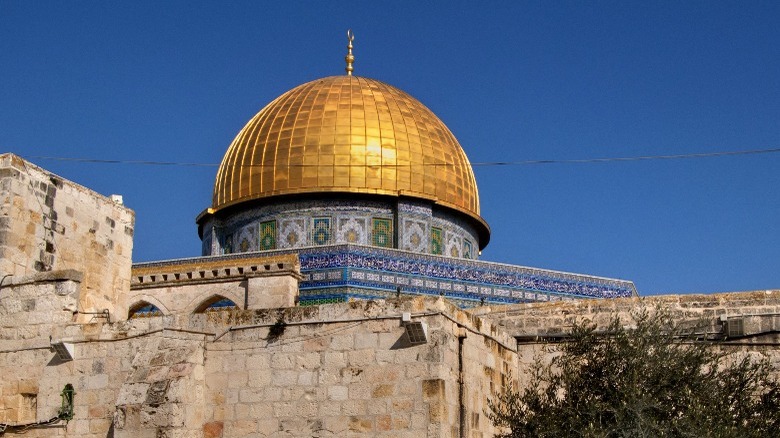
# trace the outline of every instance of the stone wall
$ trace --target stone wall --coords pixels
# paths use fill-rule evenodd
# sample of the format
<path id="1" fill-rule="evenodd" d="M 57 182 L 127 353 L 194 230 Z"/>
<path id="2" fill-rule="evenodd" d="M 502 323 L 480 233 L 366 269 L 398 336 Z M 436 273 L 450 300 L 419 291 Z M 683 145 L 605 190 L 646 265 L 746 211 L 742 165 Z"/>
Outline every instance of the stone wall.
<path id="1" fill-rule="evenodd" d="M 297 254 L 283 254 L 272 256 L 254 256 L 237 259 L 229 258 L 200 258 L 162 262 L 147 263 L 135 265 L 132 270 L 131 291 L 127 301 L 127 308 L 122 319 L 126 319 L 128 310 L 141 303 L 154 304 L 164 315 L 177 314 L 190 314 L 197 311 L 203 304 L 216 297 L 223 297 L 231 300 L 241 309 L 254 309 L 291 307 L 297 305 L 298 285 L 301 278 L 299 261 Z"/>
<path id="2" fill-rule="evenodd" d="M 39 421 L 38 412 L 51 412 L 56 415 L 56 410 L 49 409 L 48 401 L 38 398 L 42 376 L 46 369 L 45 364 L 54 356 L 48 351 L 52 340 L 61 340 L 62 329 L 72 323 L 74 313 L 77 307 L 81 276 L 77 271 L 57 271 L 21 277 L 14 277 L 15 283 L 7 280 L 0 290 L 0 377 L 0 423 L 14 423 Z"/>
<path id="3" fill-rule="evenodd" d="M 75 324 L 61 320 L 49 325 L 58 339 L 68 340 L 74 347 L 74 361 L 55 360 L 44 329 L 29 339 L 0 339 L 0 375 L 4 375 L 3 396 L 10 402 L 0 423 L 9 424 L 47 420 L 58 414 L 61 390 L 68 382 L 75 387 L 75 416 L 71 422 L 27 429 L 25 435 L 32 437 L 70 436 L 87 437 L 276 437 L 299 436 L 488 437 L 495 431 L 483 415 L 487 396 L 506 382 L 506 373 L 517 366 L 514 340 L 445 301 L 421 298 L 389 301 L 360 301 L 341 304 L 268 310 L 221 311 L 195 315 L 173 315 L 109 323 Z M 427 343 L 411 345 L 402 318 L 407 311 L 410 321 L 427 325 Z M 34 417 L 20 415 L 20 407 L 33 405 Z M 9 427 L 5 434 L 10 437 L 19 430 Z"/>
<path id="4" fill-rule="evenodd" d="M 780 290 L 761 291 L 702 295 L 675 295 L 626 298 L 606 300 L 583 300 L 549 303 L 535 303 L 475 308 L 474 314 L 491 322 L 502 331 L 516 337 L 518 341 L 519 377 L 521 381 L 527 377 L 526 373 L 537 357 L 549 358 L 555 349 L 555 342 L 564 340 L 575 322 L 587 320 L 597 325 L 597 329 L 605 327 L 617 316 L 629 326 L 632 322 L 632 313 L 645 309 L 651 312 L 659 310 L 669 312 L 680 328 L 686 332 L 705 337 L 713 342 L 715 347 L 731 354 L 736 358 L 746 354 L 769 359 L 780 375 Z"/>
<path id="5" fill-rule="evenodd" d="M 113 314 L 115 306 L 122 307 L 130 286 L 130 274 L 134 213 L 129 209 L 105 197 L 42 169 L 12 154 L 2 154 L 0 158 L 0 276 L 23 277 L 45 272 L 68 270 L 80 271 L 83 275 L 78 306 L 78 312 L 100 312 L 106 309 Z M 82 320 L 92 319 L 88 314 Z"/>
<path id="6" fill-rule="evenodd" d="M 507 385 L 521 385 L 535 356 L 553 354 L 555 341 L 565 337 L 574 322 L 586 318 L 603 327 L 616 315 L 626 317 L 641 307 L 670 311 L 678 322 L 712 338 L 719 347 L 737 355 L 764 356 L 779 366 L 780 290 L 716 295 L 690 295 L 526 304 L 462 311 L 443 299 L 422 298 L 353 302 L 307 307 L 218 311 L 201 314 L 176 314 L 108 323 L 103 317 L 85 324 L 72 322 L 80 283 L 78 275 L 49 275 L 34 282 L 7 284 L 0 289 L 0 373 L 3 377 L 0 396 L 0 426 L 46 421 L 57 415 L 61 403 L 60 394 L 66 383 L 75 386 L 75 415 L 72 421 L 31 428 L 24 433 L 31 437 L 71 436 L 84 437 L 282 437 L 297 436 L 490 437 L 496 432 L 484 415 L 488 398 Z M 412 345 L 403 314 L 408 312 L 408 321 L 425 323 L 428 342 Z M 53 340 L 73 344 L 73 360 L 59 360 L 49 346 Z M 739 333 L 728 330 L 737 321 L 741 321 Z M 20 430 L 9 426 L 6 437 Z M 518 378 L 507 381 L 510 370 Z"/>

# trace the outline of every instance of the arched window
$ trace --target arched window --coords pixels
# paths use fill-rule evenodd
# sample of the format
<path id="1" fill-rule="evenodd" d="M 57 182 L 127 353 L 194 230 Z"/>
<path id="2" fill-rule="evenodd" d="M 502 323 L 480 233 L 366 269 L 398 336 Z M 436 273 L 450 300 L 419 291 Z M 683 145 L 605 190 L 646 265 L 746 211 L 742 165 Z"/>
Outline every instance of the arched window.
<path id="1" fill-rule="evenodd" d="M 236 305 L 233 301 L 229 299 L 219 295 L 215 295 L 202 303 L 196 310 L 195 313 L 203 313 L 216 311 L 229 310 L 236 310 L 240 308 Z"/>
<path id="2" fill-rule="evenodd" d="M 159 308 L 152 304 L 145 301 L 140 301 L 131 307 L 128 313 L 128 319 L 141 318 L 160 316 L 164 316 L 162 312 Z"/>

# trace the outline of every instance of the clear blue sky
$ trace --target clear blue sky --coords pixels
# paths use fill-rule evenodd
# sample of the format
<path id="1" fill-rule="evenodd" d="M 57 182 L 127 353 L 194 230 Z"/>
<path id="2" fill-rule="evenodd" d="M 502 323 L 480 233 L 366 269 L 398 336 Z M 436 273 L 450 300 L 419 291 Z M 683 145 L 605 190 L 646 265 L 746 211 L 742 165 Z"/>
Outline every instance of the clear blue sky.
<path id="1" fill-rule="evenodd" d="M 20 154 L 41 166 L 106 195 L 118 193 L 136 213 L 135 262 L 200 255 L 194 217 L 209 205 L 216 167 L 157 166 L 73 163 L 33 158 L 39 156 L 208 163 L 218 163 L 235 134 L 266 103 L 296 85 L 320 77 L 343 74 L 347 28 L 355 30 L 356 74 L 385 81 L 410 93 L 436 112 L 456 135 L 472 162 L 575 159 L 695 153 L 780 148 L 780 1 L 455 2 L 381 2 L 0 1 L 0 150 Z M 492 228 L 492 240 L 482 255 L 485 260 L 634 280 L 641 294 L 735 291 L 780 287 L 780 153 L 758 155 L 658 161 L 475 167 L 483 215 Z"/>

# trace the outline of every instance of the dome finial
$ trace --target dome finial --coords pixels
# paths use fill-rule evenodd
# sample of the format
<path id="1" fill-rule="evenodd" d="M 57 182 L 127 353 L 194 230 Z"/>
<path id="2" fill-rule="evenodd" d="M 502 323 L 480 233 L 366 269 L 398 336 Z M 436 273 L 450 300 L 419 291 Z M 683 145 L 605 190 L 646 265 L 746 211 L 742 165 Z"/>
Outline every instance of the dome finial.
<path id="1" fill-rule="evenodd" d="M 347 75 L 351 76 L 354 69 L 353 67 L 354 57 L 352 53 L 354 37 L 354 34 L 350 28 L 347 32 L 348 44 L 347 49 L 348 47 L 348 53 L 345 59 L 347 64 L 346 69 Z"/>

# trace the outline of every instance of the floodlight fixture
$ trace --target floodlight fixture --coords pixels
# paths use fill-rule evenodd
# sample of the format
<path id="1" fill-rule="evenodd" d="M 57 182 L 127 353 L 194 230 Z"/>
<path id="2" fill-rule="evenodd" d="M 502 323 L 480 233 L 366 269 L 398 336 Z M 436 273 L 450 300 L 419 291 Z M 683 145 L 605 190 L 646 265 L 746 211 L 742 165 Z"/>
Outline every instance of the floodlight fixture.
<path id="1" fill-rule="evenodd" d="M 405 325 L 405 330 L 409 341 L 411 345 L 419 345 L 424 344 L 428 342 L 427 335 L 427 325 L 423 322 L 410 322 Z"/>
<path id="2" fill-rule="evenodd" d="M 59 360 L 64 361 L 69 361 L 74 359 L 75 355 L 74 345 L 72 343 L 60 342 L 52 342 L 51 346 L 54 350 Z"/>

